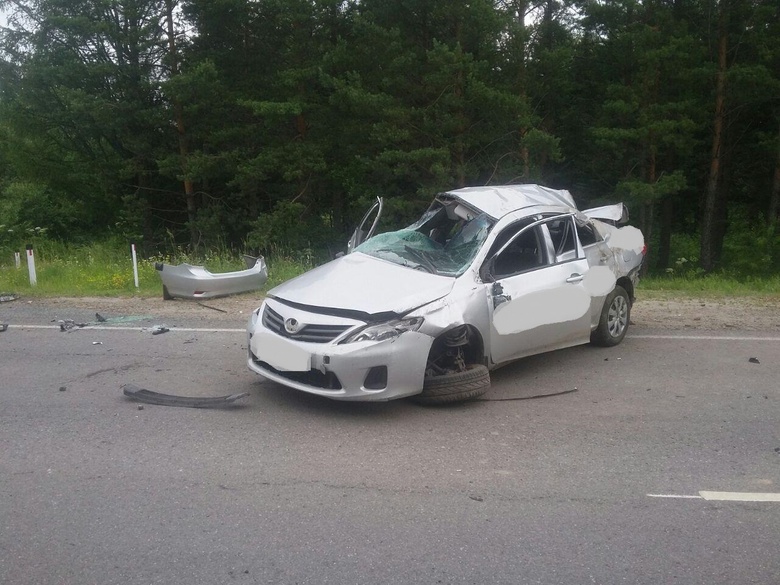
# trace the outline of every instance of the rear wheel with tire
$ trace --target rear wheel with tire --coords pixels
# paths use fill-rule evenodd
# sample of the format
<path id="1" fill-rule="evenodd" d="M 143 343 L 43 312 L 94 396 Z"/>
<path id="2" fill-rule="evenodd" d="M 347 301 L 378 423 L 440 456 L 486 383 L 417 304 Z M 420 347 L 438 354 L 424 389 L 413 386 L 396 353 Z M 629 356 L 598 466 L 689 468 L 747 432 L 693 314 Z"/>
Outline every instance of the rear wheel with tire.
<path id="1" fill-rule="evenodd" d="M 618 345 L 624 338 L 629 326 L 631 304 L 628 294 L 624 288 L 617 285 L 613 291 L 608 295 L 603 306 L 598 326 L 591 334 L 591 342 L 595 345 L 609 347 Z"/>
<path id="2" fill-rule="evenodd" d="M 425 379 L 422 393 L 411 398 L 416 402 L 427 405 L 439 405 L 471 400 L 487 392 L 490 386 L 490 378 L 487 366 L 474 364 L 468 365 L 465 371 L 429 377 Z"/>

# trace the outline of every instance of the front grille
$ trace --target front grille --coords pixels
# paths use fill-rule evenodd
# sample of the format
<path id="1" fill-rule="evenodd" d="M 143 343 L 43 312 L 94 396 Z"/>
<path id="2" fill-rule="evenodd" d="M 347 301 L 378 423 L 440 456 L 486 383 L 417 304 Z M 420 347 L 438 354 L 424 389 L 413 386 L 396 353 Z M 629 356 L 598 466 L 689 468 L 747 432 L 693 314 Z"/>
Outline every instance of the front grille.
<path id="1" fill-rule="evenodd" d="M 263 326 L 281 336 L 298 341 L 317 343 L 326 343 L 333 340 L 349 328 L 349 325 L 345 325 L 307 324 L 295 333 L 288 333 L 284 326 L 284 317 L 266 305 L 263 313 L 262 320 Z"/>

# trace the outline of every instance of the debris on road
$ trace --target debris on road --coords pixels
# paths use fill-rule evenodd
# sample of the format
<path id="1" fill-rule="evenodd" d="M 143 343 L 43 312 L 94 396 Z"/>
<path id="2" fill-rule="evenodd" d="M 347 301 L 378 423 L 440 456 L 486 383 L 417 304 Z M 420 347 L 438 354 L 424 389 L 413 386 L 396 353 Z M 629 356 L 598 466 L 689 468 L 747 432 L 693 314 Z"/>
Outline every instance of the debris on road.
<path id="1" fill-rule="evenodd" d="M 155 325 L 152 329 L 152 335 L 157 335 L 165 333 L 169 331 L 169 327 L 162 325 Z"/>
<path id="2" fill-rule="evenodd" d="M 60 386 L 59 389 L 60 392 L 63 392 L 67 390 L 66 386 Z"/>
<path id="3" fill-rule="evenodd" d="M 473 401 L 477 402 L 500 401 L 512 401 L 527 400 L 543 398 L 553 397 L 567 394 L 577 392 L 579 388 L 575 387 L 571 389 L 550 393 L 537 395 L 502 398 L 478 398 Z"/>
<path id="4" fill-rule="evenodd" d="M 79 328 L 89 327 L 99 324 L 104 324 L 108 325 L 119 324 L 143 320 L 152 319 L 152 315 L 131 315 L 115 317 L 106 317 L 96 312 L 94 321 L 86 322 L 77 322 L 73 319 L 51 319 L 52 323 L 57 322 L 60 327 L 60 331 L 70 331 Z M 164 328 L 166 331 L 159 331 L 163 333 L 168 330 L 166 326 L 155 326 Z"/>
<path id="5" fill-rule="evenodd" d="M 199 302 L 197 303 L 199 306 L 223 313 L 227 313 L 227 311 L 223 309 L 216 307 L 204 304 L 204 303 Z"/>
<path id="6" fill-rule="evenodd" d="M 127 323 L 144 320 L 149 320 L 155 318 L 151 315 L 126 315 L 124 316 L 104 318 L 106 320 L 100 323 L 115 324 L 120 324 Z"/>
<path id="7" fill-rule="evenodd" d="M 100 341 L 94 341 L 93 340 L 92 345 L 101 345 L 104 343 Z"/>
<path id="8" fill-rule="evenodd" d="M 72 319 L 67 319 L 63 320 L 59 320 L 60 330 L 61 331 L 65 332 L 73 330 L 77 328 L 82 328 L 88 326 L 88 323 L 77 323 Z"/>
<path id="9" fill-rule="evenodd" d="M 6 323 L 0 323 L 0 332 L 3 332 L 7 330 L 9 325 Z"/>
<path id="10" fill-rule="evenodd" d="M 160 393 L 141 388 L 133 384 L 126 384 L 122 386 L 124 395 L 135 400 L 146 403 L 167 406 L 175 406 L 197 408 L 217 408 L 230 406 L 236 401 L 242 398 L 249 396 L 248 392 L 216 397 L 195 397 L 179 396 Z"/>
<path id="11" fill-rule="evenodd" d="M 755 357 L 750 357 L 748 361 L 751 363 L 759 364 L 761 362 Z"/>
<path id="12" fill-rule="evenodd" d="M 0 302 L 9 302 L 15 300 L 19 298 L 17 294 L 13 293 L 2 292 L 1 294 L 0 292 Z"/>

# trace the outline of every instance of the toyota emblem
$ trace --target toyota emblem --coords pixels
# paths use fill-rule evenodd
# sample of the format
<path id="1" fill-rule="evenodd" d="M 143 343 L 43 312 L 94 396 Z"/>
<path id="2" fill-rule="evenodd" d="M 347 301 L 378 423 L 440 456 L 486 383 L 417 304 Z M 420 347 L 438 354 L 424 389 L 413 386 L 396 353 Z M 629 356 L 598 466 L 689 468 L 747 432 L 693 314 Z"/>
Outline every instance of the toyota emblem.
<path id="1" fill-rule="evenodd" d="M 301 324 L 294 318 L 289 318 L 285 320 L 284 325 L 285 331 L 290 334 L 294 334 L 298 332 L 301 328 Z"/>

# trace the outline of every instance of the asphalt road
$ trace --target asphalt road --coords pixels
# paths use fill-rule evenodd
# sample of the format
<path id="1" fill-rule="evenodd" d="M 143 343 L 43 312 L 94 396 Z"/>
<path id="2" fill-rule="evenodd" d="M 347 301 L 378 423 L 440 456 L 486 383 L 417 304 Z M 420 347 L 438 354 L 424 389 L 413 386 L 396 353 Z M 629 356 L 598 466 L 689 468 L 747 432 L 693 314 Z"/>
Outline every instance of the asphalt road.
<path id="1" fill-rule="evenodd" d="M 634 328 L 621 346 L 611 349 L 580 347 L 523 360 L 493 373 L 493 388 L 482 401 L 445 408 L 423 408 L 407 401 L 373 404 L 332 402 L 263 382 L 245 368 L 245 339 L 239 322 L 225 320 L 216 312 L 211 323 L 176 321 L 167 334 L 151 335 L 152 320 L 121 320 L 61 333 L 53 313 L 18 305 L 0 314 L 12 326 L 0 335 L 0 584 L 167 584 L 277 583 L 284 584 L 463 583 L 776 585 L 780 580 L 780 503 L 702 498 L 701 492 L 736 492 L 741 500 L 780 493 L 780 337 L 775 333 L 698 331 L 684 336 Z M 135 404 L 121 394 L 125 382 L 172 394 L 203 396 L 250 392 L 236 407 L 215 411 Z M 75 321 L 94 319 L 90 314 L 74 314 Z M 559 393 L 548 398 L 500 401 Z"/>

